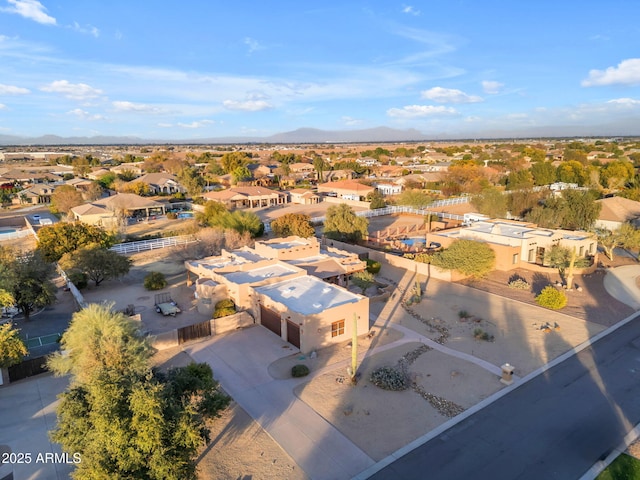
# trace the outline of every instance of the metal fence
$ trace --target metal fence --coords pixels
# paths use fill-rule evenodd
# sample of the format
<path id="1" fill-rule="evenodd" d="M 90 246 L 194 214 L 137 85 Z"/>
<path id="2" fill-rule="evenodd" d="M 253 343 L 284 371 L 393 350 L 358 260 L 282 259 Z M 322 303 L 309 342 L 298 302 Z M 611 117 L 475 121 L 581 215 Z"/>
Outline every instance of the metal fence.
<path id="1" fill-rule="evenodd" d="M 198 241 L 193 235 L 184 235 L 182 236 L 178 236 L 155 239 L 124 243 L 114 245 L 110 249 L 120 254 L 126 255 L 127 254 L 134 253 L 186 244 L 193 243 Z"/>

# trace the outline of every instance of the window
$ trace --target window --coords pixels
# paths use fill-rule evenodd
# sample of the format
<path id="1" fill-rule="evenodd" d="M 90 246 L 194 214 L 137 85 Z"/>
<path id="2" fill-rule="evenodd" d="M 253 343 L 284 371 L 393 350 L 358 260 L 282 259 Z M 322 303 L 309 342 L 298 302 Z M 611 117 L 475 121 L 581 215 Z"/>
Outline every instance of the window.
<path id="1" fill-rule="evenodd" d="M 517 264 L 519 259 L 519 254 L 515 253 L 517 254 L 513 254 L 512 262 L 513 264 Z"/>
<path id="2" fill-rule="evenodd" d="M 580 257 L 584 256 L 584 246 L 580 246 L 579 253 L 579 255 Z"/>
<path id="3" fill-rule="evenodd" d="M 534 249 L 530 249 L 528 252 L 528 262 L 534 262 L 535 260 L 535 253 Z"/>
<path id="4" fill-rule="evenodd" d="M 345 334 L 345 320 L 340 320 L 331 324 L 331 336 L 334 337 Z"/>

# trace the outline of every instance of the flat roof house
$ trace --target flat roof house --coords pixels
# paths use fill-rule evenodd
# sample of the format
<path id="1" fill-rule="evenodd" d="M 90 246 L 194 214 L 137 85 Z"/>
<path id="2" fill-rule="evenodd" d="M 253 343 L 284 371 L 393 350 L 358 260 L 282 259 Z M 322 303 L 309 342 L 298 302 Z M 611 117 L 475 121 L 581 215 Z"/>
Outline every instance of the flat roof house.
<path id="1" fill-rule="evenodd" d="M 337 195 L 337 197 L 347 200 L 353 200 L 360 201 L 365 199 L 368 194 L 373 192 L 376 188 L 351 180 L 346 180 L 342 181 L 323 183 L 318 185 L 318 193 L 333 193 Z"/>
<path id="2" fill-rule="evenodd" d="M 263 187 L 248 186 L 244 187 L 233 187 L 222 191 L 208 192 L 202 195 L 204 199 L 220 202 L 232 208 L 251 208 L 281 205 L 288 203 L 288 195 Z"/>

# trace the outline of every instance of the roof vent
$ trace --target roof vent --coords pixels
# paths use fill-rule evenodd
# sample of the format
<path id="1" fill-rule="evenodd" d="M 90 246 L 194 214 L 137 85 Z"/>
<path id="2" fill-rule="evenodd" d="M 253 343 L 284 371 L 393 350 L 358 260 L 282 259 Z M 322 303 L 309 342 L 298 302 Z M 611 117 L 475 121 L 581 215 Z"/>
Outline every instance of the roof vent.
<path id="1" fill-rule="evenodd" d="M 313 303 L 313 307 L 318 309 L 322 308 L 322 304 L 320 303 Z"/>

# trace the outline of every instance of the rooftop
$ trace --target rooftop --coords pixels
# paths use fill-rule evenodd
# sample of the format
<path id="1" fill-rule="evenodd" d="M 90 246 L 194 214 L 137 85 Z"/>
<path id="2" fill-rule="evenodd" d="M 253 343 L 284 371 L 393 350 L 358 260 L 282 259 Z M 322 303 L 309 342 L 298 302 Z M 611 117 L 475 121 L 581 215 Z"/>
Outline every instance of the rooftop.
<path id="1" fill-rule="evenodd" d="M 271 265 L 247 271 L 237 271 L 228 273 L 218 272 L 231 282 L 238 284 L 257 283 L 269 278 L 284 277 L 295 273 L 299 271 L 299 269 L 288 268 L 285 264 L 280 263 Z"/>
<path id="2" fill-rule="evenodd" d="M 256 292 L 270 298 L 274 301 L 284 305 L 290 310 L 305 315 L 319 313 L 328 309 L 349 303 L 358 303 L 363 297 L 331 284 L 325 282 L 313 276 L 308 275 L 265 286 L 255 288 Z"/>

